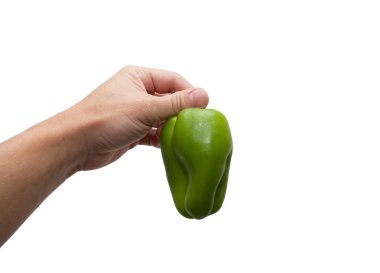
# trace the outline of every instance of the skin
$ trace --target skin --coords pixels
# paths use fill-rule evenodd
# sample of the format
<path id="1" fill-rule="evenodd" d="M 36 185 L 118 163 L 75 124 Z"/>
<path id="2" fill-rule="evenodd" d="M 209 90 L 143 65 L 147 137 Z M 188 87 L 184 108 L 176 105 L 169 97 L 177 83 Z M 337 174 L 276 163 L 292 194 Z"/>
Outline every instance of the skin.
<path id="1" fill-rule="evenodd" d="M 204 90 L 194 87 L 180 75 L 169 71 L 129 66 L 122 69 L 81 101 L 70 108 L 30 128 L 16 136 L 0 144 L 0 247 L 4 244 L 35 209 L 58 187 L 71 176 L 82 170 L 91 170 L 103 167 L 115 161 L 130 149 L 140 144 L 158 147 L 160 142 L 159 135 L 161 126 L 166 119 L 179 113 L 182 109 L 192 107 L 206 107 L 208 103 L 208 95 Z"/>

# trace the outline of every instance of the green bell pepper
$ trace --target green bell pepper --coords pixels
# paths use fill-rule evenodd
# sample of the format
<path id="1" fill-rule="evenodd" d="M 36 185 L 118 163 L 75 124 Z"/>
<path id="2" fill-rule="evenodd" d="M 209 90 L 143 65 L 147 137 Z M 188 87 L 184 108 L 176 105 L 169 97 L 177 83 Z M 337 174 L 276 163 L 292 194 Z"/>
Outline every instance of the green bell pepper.
<path id="1" fill-rule="evenodd" d="M 233 147 L 231 134 L 228 122 L 224 115 L 219 111 L 211 109 L 202 109 L 192 108 L 181 111 L 178 116 L 171 117 L 165 124 L 162 129 L 160 135 L 161 150 L 167 177 L 175 205 L 180 214 L 188 218 L 201 219 L 218 211 L 222 206 L 226 192 L 229 170 Z"/>

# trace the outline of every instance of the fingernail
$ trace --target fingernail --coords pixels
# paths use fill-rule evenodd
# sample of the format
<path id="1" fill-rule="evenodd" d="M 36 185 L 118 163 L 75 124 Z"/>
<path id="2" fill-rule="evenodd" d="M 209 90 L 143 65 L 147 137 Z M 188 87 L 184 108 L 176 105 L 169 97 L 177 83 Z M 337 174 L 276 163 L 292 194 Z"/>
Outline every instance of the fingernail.
<path id="1" fill-rule="evenodd" d="M 208 100 L 208 96 L 206 92 L 202 89 L 201 88 L 197 88 L 189 92 L 189 99 L 192 105 L 192 106 L 197 107 L 205 106 L 206 105 Z"/>

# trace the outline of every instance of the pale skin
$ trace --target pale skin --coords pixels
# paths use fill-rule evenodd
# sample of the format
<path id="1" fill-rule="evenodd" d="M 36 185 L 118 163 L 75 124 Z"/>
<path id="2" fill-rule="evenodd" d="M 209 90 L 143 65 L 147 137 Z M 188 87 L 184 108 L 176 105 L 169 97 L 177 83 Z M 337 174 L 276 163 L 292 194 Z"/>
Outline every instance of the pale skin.
<path id="1" fill-rule="evenodd" d="M 66 110 L 30 128 L 16 136 L 0 144 L 0 247 L 4 244 L 35 209 L 58 187 L 71 176 L 80 171 L 101 168 L 120 158 L 125 152 L 139 144 L 150 145 L 159 148 L 159 136 L 160 128 L 164 121 L 170 117 L 179 113 L 182 109 L 192 107 L 206 107 L 208 103 L 208 94 L 202 89 L 194 87 L 180 75 L 172 72 L 163 70 L 129 66 L 122 69 L 78 103 Z"/>

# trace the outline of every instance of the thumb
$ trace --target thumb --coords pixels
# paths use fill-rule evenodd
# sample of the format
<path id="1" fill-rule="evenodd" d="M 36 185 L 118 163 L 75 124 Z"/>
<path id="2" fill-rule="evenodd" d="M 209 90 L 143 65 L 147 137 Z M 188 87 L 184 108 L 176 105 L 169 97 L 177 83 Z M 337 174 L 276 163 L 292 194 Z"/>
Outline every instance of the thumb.
<path id="1" fill-rule="evenodd" d="M 154 98 L 152 107 L 154 112 L 154 116 L 159 119 L 156 122 L 167 119 L 178 114 L 182 110 L 186 108 L 203 108 L 207 106 L 209 100 L 208 95 L 203 89 L 199 88 L 193 88 L 180 91 L 168 95 Z"/>

